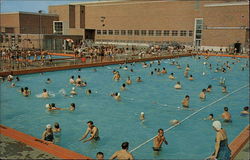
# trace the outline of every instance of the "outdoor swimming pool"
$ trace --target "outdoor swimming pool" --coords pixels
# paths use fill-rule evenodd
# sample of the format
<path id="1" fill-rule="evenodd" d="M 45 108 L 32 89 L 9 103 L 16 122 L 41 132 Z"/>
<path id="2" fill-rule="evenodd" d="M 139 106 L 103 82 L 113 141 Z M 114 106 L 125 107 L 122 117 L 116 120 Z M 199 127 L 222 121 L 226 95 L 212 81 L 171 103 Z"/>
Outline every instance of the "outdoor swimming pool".
<path id="1" fill-rule="evenodd" d="M 140 147 L 132 152 L 135 158 L 144 159 L 161 159 L 165 158 L 174 159 L 202 159 L 210 155 L 214 149 L 215 132 L 211 126 L 212 122 L 203 120 L 203 118 L 213 113 L 216 119 L 220 120 L 220 116 L 225 106 L 229 107 L 229 111 L 232 115 L 233 124 L 222 124 L 227 132 L 230 143 L 249 122 L 247 117 L 240 116 L 240 112 L 244 106 L 249 106 L 249 85 L 249 71 L 247 66 L 243 72 L 241 69 L 242 65 L 245 65 L 248 59 L 241 59 L 240 64 L 231 58 L 219 57 L 211 57 L 206 61 L 203 56 L 199 60 L 192 57 L 176 58 L 183 68 L 178 70 L 175 65 L 170 65 L 171 60 L 162 60 L 159 66 L 156 61 L 151 68 L 142 68 L 141 63 L 135 63 L 134 66 L 127 64 L 128 70 L 119 69 L 119 65 L 115 65 L 102 67 L 96 67 L 96 72 L 91 68 L 82 68 L 79 72 L 77 69 L 19 76 L 21 81 L 16 83 L 17 87 L 11 89 L 9 82 L 1 83 L 1 123 L 5 125 L 40 139 L 47 123 L 54 124 L 54 122 L 59 122 L 62 132 L 61 141 L 58 145 L 93 158 L 98 151 L 102 151 L 105 155 L 105 158 L 109 158 L 116 150 L 120 150 L 120 146 L 122 142 L 127 141 L 130 143 L 129 151 L 135 148 L 157 134 L 157 130 L 160 128 L 166 129 L 170 127 L 169 121 L 173 119 L 182 120 L 204 106 L 208 106 L 176 127 L 165 133 L 165 136 L 170 145 L 167 146 L 163 145 L 161 152 L 157 156 L 152 150 L 153 143 L 151 141 Z M 85 131 L 89 120 L 94 121 L 94 124 L 99 128 L 101 140 L 96 143 L 88 142 L 83 144 L 79 140 Z M 84 88 L 77 87 L 78 95 L 72 98 L 62 96 L 59 91 L 64 88 L 68 94 L 73 86 L 69 84 L 69 78 L 73 76 L 81 75 L 82 79 L 88 82 L 88 86 Z M 72 103 L 76 103 L 76 109 L 74 112 L 66 111 L 58 111 L 48 112 L 44 106 L 49 103 L 55 103 L 57 107 L 67 108 Z M 225 73 L 220 72 L 216 73 L 214 71 L 217 63 L 221 65 L 228 60 L 232 70 Z M 190 108 L 195 110 L 179 110 L 182 100 L 187 93 L 190 97 Z M 207 100 L 201 101 L 198 96 L 202 89 L 207 87 L 210 83 L 213 87 L 211 93 L 207 93 Z M 42 93 L 43 87 L 56 96 L 48 99 L 37 98 L 36 95 Z M 188 73 L 193 75 L 195 81 L 190 81 L 183 77 L 183 73 L 187 63 L 192 68 Z M 161 75 L 149 75 L 156 67 L 162 69 L 164 66 L 167 70 L 169 74 Z M 22 87 L 28 86 L 32 93 L 31 97 L 23 97 L 18 90 Z M 221 87 L 219 84 L 220 77 L 225 78 L 227 87 L 230 95 L 221 92 Z M 129 75 L 133 81 L 132 85 L 128 86 L 126 91 L 120 91 L 119 88 L 126 80 Z M 112 72 L 113 69 L 119 70 L 122 79 L 118 82 L 112 80 L 113 75 Z M 122 100 L 118 102 L 113 99 L 110 94 L 117 91 L 121 93 Z M 176 90 L 173 87 L 178 80 L 182 85 L 182 90 Z M 139 119 L 140 112 L 144 112 L 146 120 L 143 124 Z M 171 72 L 175 73 L 177 80 L 171 80 L 167 78 Z M 85 89 L 91 89 L 93 94 L 89 96 L 85 95 Z M 142 76 L 143 83 L 138 83 L 134 80 L 139 76 Z M 212 70 L 210 70 L 203 62 L 208 62 L 212 64 Z M 52 80 L 51 84 L 44 83 L 48 77 Z M 129 72 L 130 68 L 133 68 L 134 72 Z M 239 92 L 233 92 L 240 88 Z M 212 103 L 219 99 L 218 103 Z M 205 71 L 205 75 L 201 74 Z"/>

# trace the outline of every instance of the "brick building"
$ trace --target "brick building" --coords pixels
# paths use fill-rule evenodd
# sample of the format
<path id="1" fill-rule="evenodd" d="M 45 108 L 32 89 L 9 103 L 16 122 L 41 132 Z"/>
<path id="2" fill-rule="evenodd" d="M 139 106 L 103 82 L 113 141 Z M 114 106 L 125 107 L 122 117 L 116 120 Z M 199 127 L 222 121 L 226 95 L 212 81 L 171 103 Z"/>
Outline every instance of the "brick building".
<path id="1" fill-rule="evenodd" d="M 245 0 L 200 1 L 200 0 L 193 1 L 155 0 L 125 0 L 123 1 L 108 1 L 88 2 L 72 3 L 65 5 L 56 5 L 48 7 L 48 16 L 52 16 L 54 19 L 46 24 L 45 28 L 50 26 L 50 29 L 44 29 L 50 32 L 53 27 L 53 33 L 49 32 L 51 39 L 62 36 L 68 37 L 79 36 L 84 39 L 90 39 L 97 42 L 122 43 L 150 43 L 177 42 L 186 45 L 191 45 L 199 48 L 219 50 L 221 48 L 233 47 L 238 41 L 243 49 L 248 48 L 249 42 L 249 2 Z"/>

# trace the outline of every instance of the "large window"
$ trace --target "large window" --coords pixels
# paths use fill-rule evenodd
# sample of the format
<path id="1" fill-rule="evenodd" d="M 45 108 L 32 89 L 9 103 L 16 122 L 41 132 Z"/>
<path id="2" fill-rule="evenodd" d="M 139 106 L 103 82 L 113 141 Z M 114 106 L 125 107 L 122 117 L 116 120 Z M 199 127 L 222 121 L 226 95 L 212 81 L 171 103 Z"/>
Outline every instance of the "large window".
<path id="1" fill-rule="evenodd" d="M 189 32 L 189 36 L 193 36 L 193 31 L 191 29 Z"/>
<path id="2" fill-rule="evenodd" d="M 128 35 L 133 35 L 133 30 L 128 30 Z"/>
<path id="3" fill-rule="evenodd" d="M 113 35 L 113 30 L 109 30 L 108 33 L 109 31 L 109 35 Z"/>
<path id="4" fill-rule="evenodd" d="M 178 36 L 178 31 L 176 30 L 172 30 L 172 36 Z"/>
<path id="5" fill-rule="evenodd" d="M 163 35 L 165 36 L 169 36 L 170 35 L 170 31 L 168 30 L 164 30 Z"/>
<path id="6" fill-rule="evenodd" d="M 145 30 L 141 30 L 141 34 L 142 36 L 146 36 L 147 35 L 147 31 Z"/>
<path id="7" fill-rule="evenodd" d="M 134 35 L 138 35 L 136 36 L 140 35 L 140 34 L 139 30 L 134 30 Z"/>
<path id="8" fill-rule="evenodd" d="M 156 36 L 161 36 L 162 32 L 161 30 L 156 30 Z"/>
<path id="9" fill-rule="evenodd" d="M 119 30 L 115 30 L 115 35 L 119 35 Z"/>
<path id="10" fill-rule="evenodd" d="M 126 35 L 126 30 L 121 30 L 121 35 Z"/>
<path id="11" fill-rule="evenodd" d="M 180 36 L 186 36 L 187 35 L 187 31 L 183 30 L 180 31 Z"/>
<path id="12" fill-rule="evenodd" d="M 97 35 L 101 35 L 101 30 L 97 30 Z"/>
<path id="13" fill-rule="evenodd" d="M 107 30 L 102 30 L 102 34 L 104 35 L 107 35 Z"/>
<path id="14" fill-rule="evenodd" d="M 196 18 L 195 21 L 195 38 L 194 36 L 195 40 L 195 46 L 200 46 L 201 44 L 202 35 L 203 23 L 203 19 L 201 18 Z"/>
<path id="15" fill-rule="evenodd" d="M 149 36 L 154 36 L 154 30 L 149 30 L 148 32 Z"/>
<path id="16" fill-rule="evenodd" d="M 5 33 L 14 33 L 14 28 L 12 27 L 6 27 L 5 29 Z"/>
<path id="17" fill-rule="evenodd" d="M 53 21 L 53 33 L 56 34 L 63 34 L 63 22 L 61 21 Z"/>

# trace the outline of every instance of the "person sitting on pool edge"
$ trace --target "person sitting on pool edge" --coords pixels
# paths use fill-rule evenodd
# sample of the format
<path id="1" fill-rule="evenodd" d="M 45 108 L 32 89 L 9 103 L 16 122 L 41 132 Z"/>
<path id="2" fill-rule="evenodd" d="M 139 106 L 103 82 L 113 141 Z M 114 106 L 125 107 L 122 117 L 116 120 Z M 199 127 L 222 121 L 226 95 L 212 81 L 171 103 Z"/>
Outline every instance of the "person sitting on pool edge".
<path id="1" fill-rule="evenodd" d="M 128 153 L 129 143 L 127 142 L 123 142 L 121 146 L 122 148 L 122 150 L 116 151 L 110 158 L 110 160 L 118 159 L 119 160 L 132 160 L 134 159 L 133 155 L 129 152 Z"/>
<path id="2" fill-rule="evenodd" d="M 49 123 L 46 127 L 46 129 L 43 133 L 42 136 L 42 140 L 44 140 L 50 143 L 54 143 L 54 138 L 53 134 L 52 127 Z"/>
<path id="3" fill-rule="evenodd" d="M 175 84 L 174 88 L 177 89 L 181 89 L 182 87 L 179 81 Z"/>
<path id="4" fill-rule="evenodd" d="M 202 91 L 199 95 L 199 98 L 204 100 L 206 97 L 206 89 L 202 89 Z"/>
<path id="5" fill-rule="evenodd" d="M 117 93 L 112 93 L 111 95 L 115 100 L 120 101 L 121 100 L 120 93 L 116 92 Z"/>
<path id="6" fill-rule="evenodd" d="M 154 146 L 152 147 L 154 151 L 160 151 L 161 149 L 162 143 L 164 142 L 167 146 L 168 143 L 165 138 L 164 136 L 164 132 L 163 129 L 159 128 L 161 129 L 158 129 L 158 134 L 154 139 L 153 144 L 154 142 Z"/>
<path id="7" fill-rule="evenodd" d="M 205 120 L 210 120 L 214 121 L 215 120 L 213 114 L 208 114 L 210 115 L 206 118 L 203 119 Z"/>
<path id="8" fill-rule="evenodd" d="M 240 112 L 242 116 L 247 115 L 249 115 L 249 107 L 247 106 L 242 109 L 244 110 Z"/>
<path id="9" fill-rule="evenodd" d="M 231 117 L 231 115 L 228 111 L 228 107 L 224 107 L 224 113 L 221 114 L 223 115 L 221 115 L 224 120 L 224 122 L 229 123 L 231 123 L 232 122 Z"/>
<path id="10" fill-rule="evenodd" d="M 46 89 L 43 89 L 42 97 L 45 98 L 49 98 L 49 95 Z"/>
<path id="11" fill-rule="evenodd" d="M 93 140 L 98 141 L 100 140 L 99 133 L 99 131 L 97 127 L 95 125 L 94 127 L 93 121 L 89 121 L 87 122 L 88 128 L 87 127 L 86 131 L 82 137 L 79 141 L 82 141 L 83 139 L 83 143 Z M 88 140 L 84 140 L 87 136 L 88 136 L 89 132 L 90 134 L 90 138 L 86 139 Z"/>
<path id="12" fill-rule="evenodd" d="M 188 79 L 191 81 L 194 80 L 193 76 L 191 74 Z"/>
<path id="13" fill-rule="evenodd" d="M 174 74 L 175 73 L 171 73 L 169 76 L 169 80 L 170 79 L 174 80 L 175 79 Z"/>
<path id="14" fill-rule="evenodd" d="M 27 88 L 29 87 L 25 87 L 23 92 L 22 92 L 25 97 L 28 97 L 31 93 L 31 91 Z"/>
<path id="15" fill-rule="evenodd" d="M 121 92 L 122 91 L 126 90 L 126 84 L 124 82 L 120 88 Z"/>
<path id="16" fill-rule="evenodd" d="M 187 95 L 186 95 L 182 102 L 182 106 L 185 108 L 189 108 L 189 103 L 190 97 Z"/>

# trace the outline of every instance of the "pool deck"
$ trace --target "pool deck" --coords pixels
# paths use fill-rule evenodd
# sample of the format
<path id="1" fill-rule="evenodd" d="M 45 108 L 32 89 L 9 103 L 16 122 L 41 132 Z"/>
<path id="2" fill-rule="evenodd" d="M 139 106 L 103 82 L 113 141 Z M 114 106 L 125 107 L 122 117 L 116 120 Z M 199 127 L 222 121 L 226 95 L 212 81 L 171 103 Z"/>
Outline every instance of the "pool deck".
<path id="1" fill-rule="evenodd" d="M 47 143 L 47 142 L 15 130 L 6 126 L 0 125 L 0 148 L 1 146 L 0 155 L 0 159 L 83 159 L 90 160 L 91 158 L 85 156 L 67 149 L 61 147 L 56 145 Z M 249 159 L 249 134 L 250 126 L 248 125 L 233 141 L 229 146 L 232 152 L 232 160 L 245 160 Z"/>

